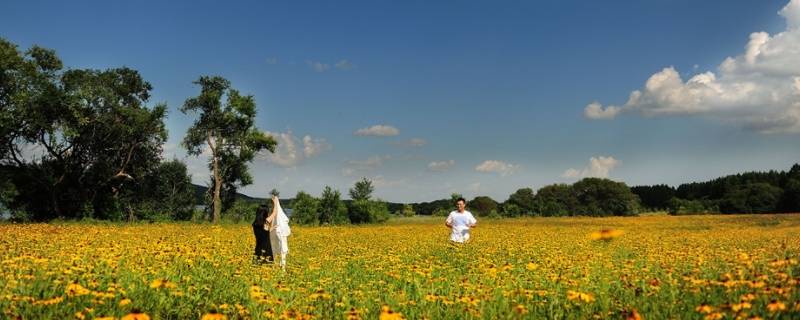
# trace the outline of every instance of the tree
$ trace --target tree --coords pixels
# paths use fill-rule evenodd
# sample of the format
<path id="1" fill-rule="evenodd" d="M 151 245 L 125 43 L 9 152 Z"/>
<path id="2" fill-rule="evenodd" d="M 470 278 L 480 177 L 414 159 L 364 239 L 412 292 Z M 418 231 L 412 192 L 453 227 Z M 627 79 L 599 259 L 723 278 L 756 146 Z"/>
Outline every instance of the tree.
<path id="1" fill-rule="evenodd" d="M 675 198 L 676 189 L 667 185 L 662 184 L 660 185 L 631 187 L 631 191 L 639 197 L 643 206 L 651 210 L 663 209 L 669 207 L 669 202 L 674 196 Z"/>
<path id="2" fill-rule="evenodd" d="M 356 200 L 351 203 L 348 215 L 351 223 L 357 224 L 370 223 L 378 223 L 387 221 L 389 217 L 389 211 L 385 202 L 381 201 L 363 200 Z"/>
<path id="3" fill-rule="evenodd" d="M 475 212 L 479 216 L 487 216 L 493 211 L 497 211 L 498 207 L 498 203 L 489 197 L 487 196 L 477 196 L 472 200 L 468 204 L 470 211 Z"/>
<path id="4" fill-rule="evenodd" d="M 193 186 L 191 182 L 191 175 L 188 174 L 186 164 L 176 159 L 172 159 L 174 160 L 162 162 L 152 174 L 146 178 L 148 185 L 143 196 L 144 200 L 149 200 L 153 202 L 152 207 L 158 210 L 165 212 L 167 216 L 174 220 L 188 220 L 192 218 L 195 203 Z"/>
<path id="5" fill-rule="evenodd" d="M 507 202 L 501 205 L 501 216 L 508 217 L 518 217 L 524 214 L 523 209 L 518 206 L 514 203 Z"/>
<path id="6" fill-rule="evenodd" d="M 723 213 L 762 213 L 775 212 L 784 190 L 767 183 L 752 183 L 739 186 L 728 192 L 723 199 L 719 207 Z"/>
<path id="7" fill-rule="evenodd" d="M 575 211 L 578 206 L 578 199 L 576 198 L 571 186 L 564 184 L 555 184 L 542 187 L 537 192 L 534 198 L 534 211 L 540 215 L 545 216 L 568 216 L 575 215 Z"/>
<path id="8" fill-rule="evenodd" d="M 349 194 L 353 200 L 349 206 L 348 215 L 350 222 L 355 224 L 383 222 L 389 219 L 389 211 L 386 203 L 379 200 L 375 201 L 371 200 L 371 195 L 374 189 L 371 181 L 366 178 L 363 178 L 355 183 L 354 187 L 349 190 Z"/>
<path id="9" fill-rule="evenodd" d="M 514 216 L 522 214 L 529 214 L 533 212 L 534 204 L 534 191 L 530 188 L 521 188 L 514 193 L 510 195 L 508 200 L 506 200 L 503 206 L 504 208 L 508 207 L 508 210 L 502 210 L 510 214 L 514 214 Z"/>
<path id="10" fill-rule="evenodd" d="M 579 214 L 593 216 L 632 215 L 638 213 L 639 203 L 639 198 L 623 183 L 601 178 L 585 178 L 572 185 L 572 189 L 579 203 L 577 210 Z"/>
<path id="11" fill-rule="evenodd" d="M 34 220 L 44 220 L 55 217 L 117 219 L 122 217 L 121 212 L 135 210 L 137 205 L 128 195 L 142 192 L 134 188 L 143 185 L 141 180 L 159 165 L 161 147 L 166 138 L 166 130 L 162 119 L 166 116 L 166 105 L 159 104 L 151 108 L 146 106 L 152 87 L 135 70 L 124 68 L 101 70 L 82 69 L 62 70 L 63 64 L 54 51 L 35 46 L 21 55 L 15 45 L 0 39 L 0 118 L 0 176 L 13 184 L 17 194 L 7 204 L 10 209 L 30 212 Z"/>
<path id="12" fill-rule="evenodd" d="M 320 201 L 320 215 L 319 219 L 321 224 L 344 224 L 349 223 L 348 216 L 348 211 L 346 206 L 340 198 L 342 194 L 337 190 L 333 190 L 330 186 L 326 186 L 323 191 Z"/>
<path id="13" fill-rule="evenodd" d="M 370 200 L 372 192 L 375 191 L 371 181 L 366 178 L 362 178 L 362 180 L 356 182 L 353 188 L 349 189 L 349 194 L 352 200 L 356 201 L 363 200 Z"/>
<path id="14" fill-rule="evenodd" d="M 405 217 L 412 217 L 416 215 L 415 211 L 414 210 L 413 205 L 409 204 L 405 204 L 404 206 L 403 204 L 403 208 L 400 212 L 400 216 L 401 215 Z"/>
<path id="15" fill-rule="evenodd" d="M 800 212 L 800 179 L 794 178 L 790 178 L 787 182 L 784 189 L 784 193 L 781 200 L 780 210 L 784 212 Z"/>
<path id="16" fill-rule="evenodd" d="M 320 201 L 312 196 L 302 191 L 299 191 L 296 196 L 292 204 L 292 212 L 291 219 L 293 223 L 304 225 L 315 225 L 319 224 Z"/>
<path id="17" fill-rule="evenodd" d="M 229 82 L 221 77 L 203 76 L 193 83 L 201 86 L 201 93 L 196 97 L 187 99 L 181 109 L 183 113 L 196 112 L 200 115 L 188 131 L 182 143 L 191 155 L 199 156 L 207 146 L 210 152 L 209 167 L 212 173 L 213 194 L 212 199 L 212 221 L 218 222 L 223 205 L 221 195 L 225 186 L 226 199 L 235 199 L 236 188 L 253 183 L 247 165 L 257 153 L 263 150 L 274 152 L 277 142 L 270 136 L 255 128 L 256 105 L 252 95 L 244 96 L 230 86 Z M 225 105 L 221 100 L 226 97 Z"/>

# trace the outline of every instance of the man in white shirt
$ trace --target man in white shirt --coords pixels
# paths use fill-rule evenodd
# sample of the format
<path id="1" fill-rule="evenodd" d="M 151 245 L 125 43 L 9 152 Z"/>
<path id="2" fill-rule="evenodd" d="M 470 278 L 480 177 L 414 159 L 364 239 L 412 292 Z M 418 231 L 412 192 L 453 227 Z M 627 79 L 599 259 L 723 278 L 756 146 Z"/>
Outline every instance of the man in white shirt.
<path id="1" fill-rule="evenodd" d="M 450 240 L 457 243 L 463 243 L 470 239 L 469 229 L 476 226 L 477 221 L 471 213 L 471 212 L 465 210 L 466 202 L 464 198 L 459 198 L 456 203 L 457 210 L 451 211 L 444 224 L 451 229 L 451 235 Z"/>

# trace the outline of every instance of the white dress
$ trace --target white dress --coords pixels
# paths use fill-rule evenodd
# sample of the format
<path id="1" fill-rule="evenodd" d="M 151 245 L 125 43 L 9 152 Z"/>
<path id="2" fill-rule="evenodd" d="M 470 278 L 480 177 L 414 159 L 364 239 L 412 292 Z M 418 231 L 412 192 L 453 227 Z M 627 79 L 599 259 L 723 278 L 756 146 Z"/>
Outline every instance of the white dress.
<path id="1" fill-rule="evenodd" d="M 277 208 L 277 212 L 273 226 L 270 232 L 270 238 L 273 254 L 277 254 L 286 255 L 289 250 L 287 237 L 291 234 L 291 230 L 289 226 L 289 219 L 281 207 L 279 202 Z"/>

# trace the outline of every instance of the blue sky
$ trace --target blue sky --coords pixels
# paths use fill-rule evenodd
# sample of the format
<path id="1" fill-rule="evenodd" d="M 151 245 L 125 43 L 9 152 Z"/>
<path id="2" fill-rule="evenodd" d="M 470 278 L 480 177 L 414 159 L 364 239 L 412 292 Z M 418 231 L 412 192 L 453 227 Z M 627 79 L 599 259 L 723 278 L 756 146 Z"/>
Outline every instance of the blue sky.
<path id="1" fill-rule="evenodd" d="M 408 202 L 436 200 L 458 191 L 466 196 L 487 195 L 501 201 L 518 188 L 573 182 L 585 176 L 606 177 L 633 185 L 699 181 L 748 170 L 784 170 L 800 160 L 800 61 L 792 53 L 800 52 L 800 1 L 477 1 L 241 2 L 195 1 L 191 2 L 9 1 L 0 2 L 0 35 L 25 49 L 35 44 L 56 50 L 69 68 L 133 67 L 154 86 L 152 103 L 166 102 L 170 109 L 165 156 L 186 160 L 196 183 L 205 183 L 208 176 L 204 158 L 187 158 L 179 143 L 193 118 L 178 111 L 184 100 L 200 92 L 192 83 L 201 75 L 222 75 L 242 92 L 256 96 L 259 127 L 277 136 L 281 145 L 276 155 L 263 155 L 250 166 L 256 181 L 242 192 L 261 197 L 274 187 L 290 196 L 300 189 L 318 195 L 326 184 L 345 193 L 360 176 L 374 180 L 378 197 L 391 201 Z M 631 92 L 638 91 L 641 99 L 629 100 Z"/>

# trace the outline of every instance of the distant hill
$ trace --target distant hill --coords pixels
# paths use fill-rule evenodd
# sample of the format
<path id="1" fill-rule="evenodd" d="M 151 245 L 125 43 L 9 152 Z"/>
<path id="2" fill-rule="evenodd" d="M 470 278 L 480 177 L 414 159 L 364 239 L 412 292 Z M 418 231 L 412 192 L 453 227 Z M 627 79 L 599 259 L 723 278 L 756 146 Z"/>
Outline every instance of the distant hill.
<path id="1" fill-rule="evenodd" d="M 199 205 L 203 205 L 205 195 L 208 190 L 208 187 L 199 185 L 193 184 L 194 189 L 195 203 Z M 245 201 L 250 202 L 264 202 L 268 199 L 264 198 L 258 198 L 249 196 L 241 193 L 237 193 L 237 200 Z"/>

